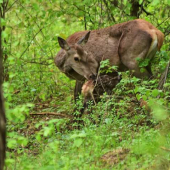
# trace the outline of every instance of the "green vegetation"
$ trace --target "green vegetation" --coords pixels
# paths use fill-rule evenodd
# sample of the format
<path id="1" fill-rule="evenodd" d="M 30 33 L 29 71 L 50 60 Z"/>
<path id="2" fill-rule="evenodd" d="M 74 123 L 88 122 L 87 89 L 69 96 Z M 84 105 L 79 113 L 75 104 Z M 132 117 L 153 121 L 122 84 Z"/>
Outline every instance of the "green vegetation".
<path id="1" fill-rule="evenodd" d="M 7 123 L 7 148 L 6 165 L 5 170 L 32 170 L 87 169 L 116 169 L 128 169 L 132 170 L 141 169 L 160 169 L 165 170 L 170 168 L 170 74 L 169 72 L 162 89 L 158 89 L 158 85 L 162 74 L 170 60 L 170 16 L 169 12 L 170 6 L 170 0 L 138 0 L 124 1 L 112 0 L 52 0 L 48 1 L 40 0 L 18 0 L 14 1 L 0 0 L 1 12 L 1 25 L 3 29 L 2 37 L 3 42 L 4 70 L 4 93 Z M 130 76 L 129 72 L 122 73 L 122 81 L 113 89 L 113 93 L 110 97 L 106 94 L 101 96 L 101 100 L 96 106 L 92 106 L 92 114 L 88 115 L 84 115 L 79 124 L 72 120 L 74 107 L 82 108 L 82 102 L 81 97 L 77 104 L 74 103 L 73 94 L 75 81 L 71 80 L 58 70 L 54 63 L 54 57 L 60 49 L 57 40 L 58 35 L 65 38 L 77 31 L 88 29 L 96 29 L 133 19 L 138 17 L 145 19 L 153 24 L 165 34 L 165 40 L 161 51 L 157 53 L 152 65 L 152 70 L 154 74 L 154 78 L 150 80 L 143 80 Z M 140 67 L 147 65 L 148 61 L 139 61 Z M 109 67 L 107 72 L 117 68 Z M 109 65 L 107 61 L 104 61 L 103 66 Z M 136 8 L 134 3 L 139 4 Z M 3 5 L 8 2 L 7 6 Z"/>

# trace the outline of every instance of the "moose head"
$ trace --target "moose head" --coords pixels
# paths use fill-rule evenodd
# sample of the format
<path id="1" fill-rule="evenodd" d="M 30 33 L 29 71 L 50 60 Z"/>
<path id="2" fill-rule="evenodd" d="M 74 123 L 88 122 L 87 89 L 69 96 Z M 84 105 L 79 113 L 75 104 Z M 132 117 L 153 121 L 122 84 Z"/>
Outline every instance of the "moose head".
<path id="1" fill-rule="evenodd" d="M 91 79 L 95 79 L 97 73 L 98 65 L 99 65 L 98 63 L 92 55 L 93 54 L 85 50 L 86 49 L 85 46 L 88 41 L 90 34 L 90 30 L 86 35 L 81 38 L 78 42 L 73 45 L 69 45 L 67 42 L 67 41 L 60 37 L 58 37 L 58 40 L 59 44 L 63 51 L 61 52 L 65 54 L 63 55 L 62 53 L 62 57 L 61 60 L 58 65 L 59 69 L 69 77 L 78 80 L 84 80 L 84 78 L 88 80 Z"/>

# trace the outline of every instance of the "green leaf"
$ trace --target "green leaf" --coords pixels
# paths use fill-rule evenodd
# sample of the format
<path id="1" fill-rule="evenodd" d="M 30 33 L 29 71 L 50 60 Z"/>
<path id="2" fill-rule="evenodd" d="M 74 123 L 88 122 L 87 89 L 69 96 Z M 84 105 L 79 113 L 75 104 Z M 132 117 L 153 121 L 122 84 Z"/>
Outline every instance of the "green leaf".
<path id="1" fill-rule="evenodd" d="M 160 1 L 158 0 L 153 0 L 152 3 L 153 7 L 154 6 L 158 5 Z"/>
<path id="2" fill-rule="evenodd" d="M 9 165 L 15 163 L 15 159 L 6 159 L 5 162 L 6 165 Z"/>
<path id="3" fill-rule="evenodd" d="M 151 109 L 153 109 L 153 116 L 156 120 L 161 121 L 166 120 L 168 116 L 165 110 L 162 108 L 158 106 L 155 107 L 155 106 Z"/>
<path id="4" fill-rule="evenodd" d="M 80 138 L 76 139 L 74 141 L 73 147 L 80 147 L 83 142 L 84 141 Z"/>
<path id="5" fill-rule="evenodd" d="M 7 147 L 13 149 L 17 146 L 17 140 L 15 139 L 9 139 L 8 144 L 7 142 Z"/>
<path id="6" fill-rule="evenodd" d="M 140 89 L 136 86 L 134 90 L 134 91 L 136 94 L 139 90 Z"/>
<path id="7" fill-rule="evenodd" d="M 152 95 L 153 97 L 157 97 L 159 93 L 159 90 L 155 89 L 152 91 Z"/>
<path id="8" fill-rule="evenodd" d="M 106 118 L 105 121 L 106 124 L 111 124 L 112 123 L 112 119 L 110 118 Z"/>
<path id="9" fill-rule="evenodd" d="M 124 4 L 128 3 L 127 2 L 127 0 L 124 0 Z"/>
<path id="10" fill-rule="evenodd" d="M 7 38 L 8 36 L 8 35 L 4 30 L 2 33 L 2 38 Z"/>
<path id="11" fill-rule="evenodd" d="M 51 135 L 52 131 L 53 130 L 49 127 L 44 127 L 44 136 L 46 137 L 50 135 Z"/>
<path id="12" fill-rule="evenodd" d="M 3 18 L 0 18 L 0 22 L 1 26 L 5 26 L 6 22 Z M 0 3 L 1 3 L 1 2 L 0 1 Z"/>
<path id="13" fill-rule="evenodd" d="M 143 0 L 139 0 L 139 4 L 142 4 Z"/>
<path id="14" fill-rule="evenodd" d="M 37 141 L 41 141 L 41 139 L 42 139 L 40 134 L 36 135 L 36 137 Z"/>
<path id="15" fill-rule="evenodd" d="M 81 132 L 83 133 L 75 134 L 71 135 L 70 138 L 71 139 L 78 138 L 82 138 L 86 137 L 86 133 L 85 132 Z"/>
<path id="16" fill-rule="evenodd" d="M 142 98 L 145 102 L 147 100 L 147 96 L 145 95 L 143 95 Z"/>
<path id="17" fill-rule="evenodd" d="M 144 73 L 146 71 L 145 68 L 141 68 L 140 71 L 142 73 Z"/>
<path id="18" fill-rule="evenodd" d="M 136 95 L 137 100 L 140 100 L 141 99 L 141 95 L 139 94 Z"/>
<path id="19" fill-rule="evenodd" d="M 32 5 L 35 10 L 38 10 L 39 9 L 39 5 L 37 3 L 33 3 Z"/>
<path id="20" fill-rule="evenodd" d="M 167 4 L 170 5 L 170 0 L 167 0 Z"/>

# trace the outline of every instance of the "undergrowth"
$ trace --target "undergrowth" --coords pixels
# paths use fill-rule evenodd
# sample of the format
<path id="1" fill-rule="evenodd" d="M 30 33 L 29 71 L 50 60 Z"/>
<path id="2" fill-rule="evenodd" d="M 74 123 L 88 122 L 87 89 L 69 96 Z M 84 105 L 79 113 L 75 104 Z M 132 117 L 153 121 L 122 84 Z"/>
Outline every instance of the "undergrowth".
<path id="1" fill-rule="evenodd" d="M 155 84 L 158 80 L 145 81 L 135 78 L 129 78 L 129 75 L 124 73 L 122 81 L 116 87 L 110 97 L 106 93 L 101 97 L 101 101 L 95 106 L 91 106 L 92 114 L 83 116 L 82 122 L 78 124 L 69 117 L 65 118 L 47 115 L 33 116 L 29 115 L 30 112 L 34 112 L 35 106 L 29 104 L 15 107 L 15 109 L 10 109 L 10 103 L 7 110 L 8 126 L 8 149 L 6 163 L 6 169 L 18 169 L 22 170 L 31 169 L 51 169 L 108 169 L 161 169 L 159 168 L 169 169 L 170 154 L 169 147 L 170 140 L 169 109 L 169 91 L 155 90 Z M 48 104 L 48 108 L 40 108 L 40 111 L 56 111 L 53 105 Z M 74 101 L 69 99 L 72 103 L 68 109 L 73 114 Z M 62 105 L 60 111 L 67 111 L 66 105 Z M 127 153 L 117 153 L 121 149 L 125 149 Z M 140 105 L 141 99 L 146 101 L 145 105 Z M 55 99 L 51 99 L 51 103 L 55 103 Z M 81 107 L 81 104 L 76 106 Z M 117 152 L 116 157 L 114 152 Z M 10 98 L 10 96 L 5 97 Z"/>

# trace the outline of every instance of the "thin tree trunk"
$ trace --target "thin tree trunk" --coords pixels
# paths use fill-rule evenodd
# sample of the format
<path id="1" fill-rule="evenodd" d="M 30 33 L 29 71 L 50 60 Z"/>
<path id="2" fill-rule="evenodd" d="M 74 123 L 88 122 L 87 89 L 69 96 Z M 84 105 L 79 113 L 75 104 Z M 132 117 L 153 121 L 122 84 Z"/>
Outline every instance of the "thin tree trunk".
<path id="1" fill-rule="evenodd" d="M 131 7 L 130 14 L 130 15 L 135 17 L 138 18 L 139 18 L 139 12 L 140 8 L 139 1 L 137 0 L 132 0 L 130 1 L 132 5 Z"/>
<path id="2" fill-rule="evenodd" d="M 5 115 L 4 104 L 2 88 L 3 78 L 2 79 L 3 75 L 3 57 L 2 44 L 2 40 L 1 38 L 2 28 L 0 24 L 0 170 L 3 170 L 5 157 L 6 143 L 6 120 Z"/>

